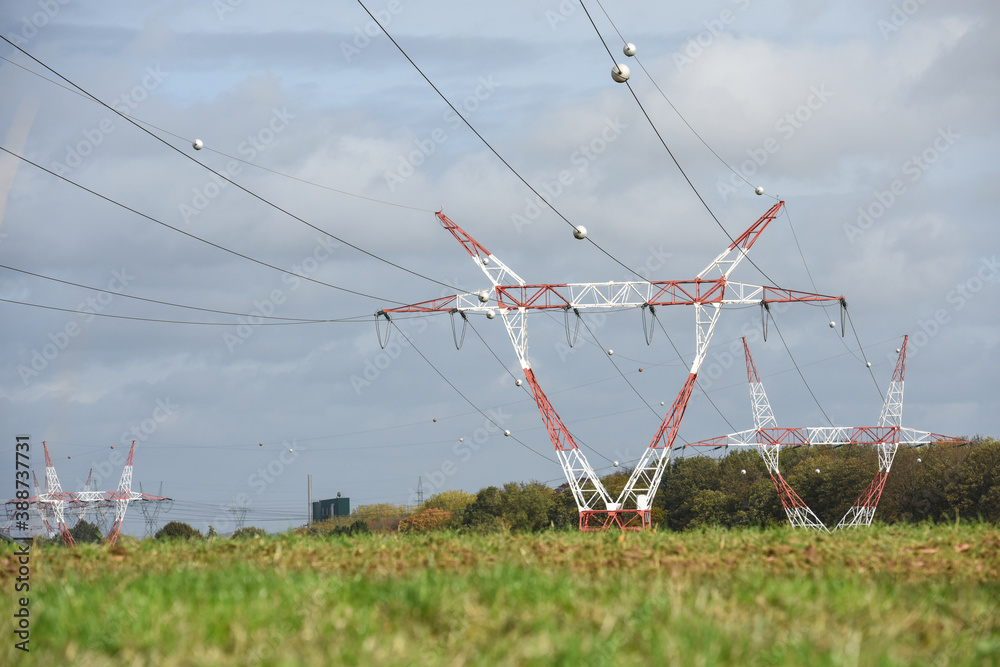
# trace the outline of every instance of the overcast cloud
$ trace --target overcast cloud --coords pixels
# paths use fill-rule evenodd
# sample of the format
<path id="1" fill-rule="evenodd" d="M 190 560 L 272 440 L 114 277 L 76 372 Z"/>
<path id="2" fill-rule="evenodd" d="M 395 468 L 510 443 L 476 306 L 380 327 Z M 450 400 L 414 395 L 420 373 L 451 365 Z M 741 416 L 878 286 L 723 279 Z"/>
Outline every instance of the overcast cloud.
<path id="1" fill-rule="evenodd" d="M 134 483 L 183 501 L 166 517 L 226 529 L 226 506 L 243 493 L 251 508 L 246 522 L 275 530 L 305 522 L 306 474 L 312 474 L 316 499 L 342 493 L 356 504 L 413 502 L 419 476 L 426 494 L 534 479 L 559 484 L 562 476 L 534 403 L 514 382 L 518 365 L 499 319 L 472 318 L 473 331 L 457 352 L 448 315 L 405 321 L 383 352 L 371 315 L 381 307 L 486 287 L 485 278 L 432 214 L 441 209 L 529 282 L 594 282 L 635 278 L 544 206 L 453 113 L 356 3 L 150 2 L 120 10 L 63 0 L 14 0 L 0 8 L 0 33 L 89 93 L 149 124 L 152 133 L 277 206 L 370 254 L 343 245 L 229 184 L 81 94 L 5 43 L 0 47 L 0 137 L 5 148 L 153 218 L 250 257 L 366 296 L 311 283 L 229 254 L 131 213 L 5 154 L 0 157 L 0 264 L 119 293 L 106 295 L 0 268 L 0 298 L 62 308 L 158 319 L 228 323 L 215 326 L 132 321 L 0 303 L 0 422 L 6 454 L 0 464 L 0 489 L 13 496 L 14 434 L 32 434 L 34 468 L 43 470 L 41 442 L 47 440 L 65 490 L 79 490 L 92 467 L 105 489 L 116 486 L 127 444 L 136 439 Z M 719 156 L 768 193 L 760 198 L 687 129 L 633 59 L 631 86 L 689 177 L 731 235 L 739 234 L 781 196 L 790 215 L 774 221 L 750 254 L 768 278 L 744 262 L 734 279 L 843 296 L 879 389 L 885 390 L 903 334 L 911 335 L 903 424 L 950 435 L 997 435 L 1000 423 L 996 384 L 1000 263 L 997 222 L 1000 55 L 995 1 L 849 2 L 736 0 L 694 4 L 605 0 L 604 6 L 660 88 Z M 626 86 L 611 81 L 611 60 L 578 2 L 543 0 L 487 4 L 436 0 L 372 1 L 367 5 L 439 89 L 516 170 L 622 265 L 658 280 L 692 278 L 729 243 L 671 161 Z M 531 314 L 529 355 L 543 387 L 598 469 L 638 459 L 686 376 L 694 347 L 693 310 L 677 306 L 659 314 L 684 363 L 659 329 L 647 347 L 639 311 L 588 317 L 578 346 L 568 350 L 562 315 Z M 738 338 L 747 334 L 780 425 L 874 425 L 882 404 L 850 326 L 844 339 L 827 325 L 837 311 L 793 304 L 778 314 L 764 342 L 758 307 L 724 312 L 701 377 L 703 392 L 693 398 L 680 435 L 691 442 L 753 426 Z M 121 294 L 237 313 L 316 319 L 364 318 L 364 322 L 252 327 L 245 318 L 138 302 Z M 622 62 L 621 41 L 596 3 L 587 3 L 613 54 Z M 497 434 L 479 408 L 524 444 Z M 143 531 L 137 510 L 126 528 Z M 792 355 L 819 404 L 793 368 Z"/>

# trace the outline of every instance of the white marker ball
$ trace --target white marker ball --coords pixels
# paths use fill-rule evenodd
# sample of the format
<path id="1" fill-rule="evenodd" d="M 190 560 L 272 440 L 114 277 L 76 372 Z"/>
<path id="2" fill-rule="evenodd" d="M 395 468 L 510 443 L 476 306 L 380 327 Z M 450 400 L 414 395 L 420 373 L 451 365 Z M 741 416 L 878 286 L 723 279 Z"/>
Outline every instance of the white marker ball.
<path id="1" fill-rule="evenodd" d="M 829 324 L 830 328 L 835 328 L 836 326 L 835 322 L 834 321 L 830 321 Z"/>
<path id="2" fill-rule="evenodd" d="M 818 475 L 821 472 L 819 468 L 815 469 L 815 471 Z"/>
<path id="3" fill-rule="evenodd" d="M 484 266 L 489 265 L 489 258 L 487 257 L 483 257 L 482 259 L 482 263 Z"/>
<path id="4" fill-rule="evenodd" d="M 921 458 L 917 458 L 917 462 L 919 463 L 923 461 L 922 460 Z"/>
<path id="5" fill-rule="evenodd" d="M 609 349 L 607 352 L 608 355 L 611 356 L 614 354 L 613 349 Z"/>
<path id="6" fill-rule="evenodd" d="M 194 149 L 197 150 L 201 150 L 204 146 L 204 145 L 202 141 L 203 140 L 197 139 L 192 144 Z"/>
<path id="7" fill-rule="evenodd" d="M 481 303 L 485 303 L 489 301 L 489 292 L 485 290 L 479 292 L 478 298 Z"/>
<path id="8" fill-rule="evenodd" d="M 618 461 L 614 461 L 613 464 L 614 467 L 618 467 L 619 466 L 619 462 Z"/>
<path id="9" fill-rule="evenodd" d="M 898 349 L 897 347 L 896 352 L 898 355 L 901 351 L 901 349 L 899 348 Z"/>
<path id="10" fill-rule="evenodd" d="M 293 452 L 293 451 L 290 447 L 289 452 Z"/>
<path id="11" fill-rule="evenodd" d="M 636 46 L 632 43 L 627 43 L 624 45 L 623 52 L 627 57 L 633 57 L 636 53 Z"/>
<path id="12" fill-rule="evenodd" d="M 872 365 L 871 362 L 867 362 L 866 365 L 867 368 L 871 368 Z"/>
<path id="13" fill-rule="evenodd" d="M 744 476 L 745 475 L 747 471 L 744 469 L 742 469 L 741 472 Z"/>
<path id="14" fill-rule="evenodd" d="M 764 194 L 765 190 L 764 190 L 763 186 L 757 186 L 755 189 L 755 193 L 759 196 Z"/>
<path id="15" fill-rule="evenodd" d="M 464 437 L 460 437 L 460 442 L 464 442 Z"/>
<path id="16" fill-rule="evenodd" d="M 664 406 L 665 404 L 662 400 L 660 403 L 661 406 Z"/>
<path id="17" fill-rule="evenodd" d="M 587 231 L 586 227 L 582 225 L 579 225 L 574 228 L 573 234 L 576 239 L 582 240 L 587 237 Z"/>
<path id="18" fill-rule="evenodd" d="M 496 315 L 495 311 L 491 309 L 486 311 L 486 317 L 489 319 L 494 319 Z"/>
<path id="19" fill-rule="evenodd" d="M 509 437 L 511 433 L 509 430 L 505 430 L 504 432 L 504 436 L 507 437 Z"/>
<path id="20" fill-rule="evenodd" d="M 612 77 L 615 82 L 622 83 L 626 82 L 630 76 L 630 71 L 627 65 L 621 64 L 616 64 L 612 70 Z"/>
<path id="21" fill-rule="evenodd" d="M 515 383 L 516 386 L 519 387 L 523 385 L 522 380 L 518 379 L 517 379 Z"/>

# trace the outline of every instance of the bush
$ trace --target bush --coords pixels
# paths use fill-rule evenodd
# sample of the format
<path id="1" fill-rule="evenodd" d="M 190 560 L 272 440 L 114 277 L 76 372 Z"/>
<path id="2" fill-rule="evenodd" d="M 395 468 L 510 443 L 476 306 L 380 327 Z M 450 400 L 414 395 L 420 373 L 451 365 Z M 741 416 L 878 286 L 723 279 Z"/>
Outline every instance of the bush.
<path id="1" fill-rule="evenodd" d="M 417 509 L 421 511 L 434 508 L 435 509 L 445 510 L 454 513 L 459 513 L 475 500 L 476 496 L 472 494 L 459 490 L 447 490 L 431 496 Z"/>
<path id="2" fill-rule="evenodd" d="M 328 535 L 335 536 L 352 536 L 360 534 L 369 534 L 373 532 L 368 522 L 361 519 L 358 519 L 348 526 L 341 526 L 335 527 L 329 531 Z"/>
<path id="3" fill-rule="evenodd" d="M 155 539 L 183 539 L 187 540 L 196 539 L 202 539 L 202 534 L 197 530 L 185 522 L 172 521 L 168 523 L 155 534 Z"/>
<path id="4" fill-rule="evenodd" d="M 417 514 L 405 518 L 400 521 L 399 528 L 399 532 L 427 532 L 435 530 L 439 530 L 450 527 L 453 523 L 453 512 L 436 508 L 429 508 Z"/>
<path id="5" fill-rule="evenodd" d="M 252 526 L 247 527 L 243 527 L 237 530 L 231 535 L 231 539 L 247 539 L 260 538 L 266 536 L 266 532 L 264 529 Z"/>
<path id="6" fill-rule="evenodd" d="M 69 531 L 72 536 L 77 543 L 98 543 L 102 541 L 102 536 L 97 526 L 85 520 L 81 521 Z"/>
<path id="7" fill-rule="evenodd" d="M 466 527 L 481 532 L 491 532 L 504 529 L 514 531 L 537 531 L 552 526 L 560 515 L 560 506 L 557 502 L 557 492 L 544 484 L 533 482 L 527 484 L 510 482 L 504 485 L 503 490 L 493 486 L 480 490 L 473 502 L 468 505 L 463 513 L 462 523 Z"/>

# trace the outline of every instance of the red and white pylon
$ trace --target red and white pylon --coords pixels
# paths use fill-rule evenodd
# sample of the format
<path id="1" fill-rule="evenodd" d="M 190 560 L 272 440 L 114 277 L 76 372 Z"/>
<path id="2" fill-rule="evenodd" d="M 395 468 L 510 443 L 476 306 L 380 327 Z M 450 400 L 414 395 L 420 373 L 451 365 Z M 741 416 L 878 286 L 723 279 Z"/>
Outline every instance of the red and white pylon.
<path id="1" fill-rule="evenodd" d="M 492 319 L 499 313 L 506 327 L 514 349 L 578 506 L 581 530 L 624 529 L 642 529 L 650 525 L 650 510 L 710 341 L 723 306 L 795 302 L 838 302 L 846 308 L 844 298 L 730 281 L 731 274 L 785 203 L 779 201 L 724 250 L 692 280 L 555 284 L 528 284 L 458 225 L 441 212 L 436 214 L 445 229 L 457 239 L 492 283 L 492 289 L 449 296 L 415 304 L 381 310 L 374 316 L 391 321 L 391 313 L 481 313 Z M 687 379 L 617 500 L 612 499 L 542 389 L 528 359 L 526 319 L 529 310 L 561 310 L 579 315 L 581 311 L 631 307 L 642 308 L 683 305 L 695 307 L 696 352 Z"/>
<path id="2" fill-rule="evenodd" d="M 965 442 L 960 439 L 904 427 L 901 423 L 906 347 L 908 337 L 904 337 L 891 383 L 884 401 L 878 425 L 871 427 L 804 427 L 778 428 L 745 339 L 744 345 L 755 428 L 690 444 L 695 447 L 756 447 L 764 461 L 791 525 L 797 527 L 828 531 L 823 523 L 802 500 L 782 476 L 779 467 L 780 447 L 810 445 L 841 446 L 849 444 L 875 446 L 879 451 L 879 468 L 874 479 L 837 525 L 837 529 L 871 524 L 895 455 L 900 445 L 920 447 L 931 444 Z"/>
<path id="3" fill-rule="evenodd" d="M 131 491 L 135 442 L 133 441 L 117 490 L 113 491 L 91 491 L 89 478 L 86 490 L 78 492 L 66 492 L 62 490 L 46 444 L 43 440 L 43 446 L 46 464 L 46 491 L 39 494 L 36 481 L 36 495 L 24 501 L 36 506 L 50 534 L 57 531 L 61 534 L 66 545 L 74 545 L 75 541 L 66 525 L 65 516 L 67 507 L 85 513 L 94 508 L 113 506 L 115 510 L 115 521 L 105 541 L 113 545 L 118 538 L 129 503 L 133 501 L 168 501 L 172 499 Z M 54 519 L 55 529 L 50 526 L 46 517 L 51 515 Z M 19 501 L 10 500 L 5 503 L 9 506 Z"/>

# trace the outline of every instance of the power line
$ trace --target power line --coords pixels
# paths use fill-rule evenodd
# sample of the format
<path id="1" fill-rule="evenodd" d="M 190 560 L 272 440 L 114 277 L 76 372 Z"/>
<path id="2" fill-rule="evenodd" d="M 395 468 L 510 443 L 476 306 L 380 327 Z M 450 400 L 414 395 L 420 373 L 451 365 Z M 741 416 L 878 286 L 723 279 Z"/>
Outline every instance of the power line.
<path id="1" fill-rule="evenodd" d="M 311 323 L 330 322 L 335 320 L 327 320 L 270 316 L 259 314 L 248 314 L 186 305 L 125 294 L 121 292 L 84 285 L 77 283 L 52 277 L 18 268 L 0 264 L 0 268 L 63 284 L 118 296 L 129 299 L 187 309 L 218 314 L 233 315 L 241 317 L 277 320 L 300 323 Z M 348 319 L 359 319 L 366 316 L 360 316 L 356 318 L 345 318 Z"/>
<path id="2" fill-rule="evenodd" d="M 395 326 L 396 330 L 406 339 L 408 343 L 424 360 L 456 393 L 480 414 L 491 423 L 492 423 L 506 435 L 502 425 L 498 423 L 489 415 L 481 409 L 474 403 L 459 389 L 428 359 L 405 333 L 400 327 L 396 326 L 390 320 L 390 326 Z M 512 434 L 508 437 L 512 437 L 519 445 L 552 463 L 556 463 L 556 461 L 527 445 Z"/>
<path id="3" fill-rule="evenodd" d="M 0 150 L 21 160 L 47 173 L 91 194 L 141 217 L 179 233 L 228 253 L 274 270 L 343 292 L 400 305 L 405 305 L 400 302 L 349 289 L 293 272 L 254 258 L 203 238 L 157 219 L 74 181 L 22 156 L 15 153 L 0 145 Z"/>
<path id="4" fill-rule="evenodd" d="M 0 298 L 0 302 L 70 313 L 115 319 L 189 325 L 216 326 L 237 326 L 244 323 L 238 322 L 207 322 L 176 320 L 130 316 L 79 310 L 8 299 Z M 344 319 L 346 320 L 316 320 L 281 322 L 262 322 L 253 326 L 286 326 L 308 324 L 343 322 L 362 322 L 362 320 Z"/>
<path id="5" fill-rule="evenodd" d="M 724 165 L 738 177 L 753 188 L 753 185 L 742 173 L 737 170 L 718 154 L 692 125 L 688 121 L 672 102 L 646 68 L 637 54 L 632 56 L 666 102 L 684 124 L 705 147 L 708 150 Z M 609 22 L 625 45 L 627 42 L 606 10 L 600 0 L 595 0 Z"/>
<path id="6" fill-rule="evenodd" d="M 0 38 L 38 64 L 72 86 L 91 99 L 120 117 L 140 130 L 185 158 L 191 161 L 235 186 L 239 189 L 265 204 L 295 220 L 365 255 L 405 272 L 450 289 L 458 289 L 445 283 L 404 267 L 347 241 L 309 222 L 234 181 L 226 175 L 206 165 L 163 139 L 132 119 L 96 97 L 80 86 L 67 78 L 0 34 Z"/>
<path id="7" fill-rule="evenodd" d="M 833 426 L 833 422 L 827 414 L 818 400 L 793 356 L 791 351 L 785 342 L 779 328 L 776 320 L 772 319 L 772 321 L 779 336 L 796 370 L 814 401 L 830 425 Z"/>
<path id="8" fill-rule="evenodd" d="M 357 2 L 371 18 L 382 30 L 393 44 L 437 94 L 498 159 L 534 194 L 563 221 L 575 230 L 577 227 L 535 188 L 503 157 L 451 102 L 422 70 L 388 31 L 378 20 L 365 5 L 361 0 Z M 596 248 L 613 261 L 642 280 L 646 280 L 633 269 L 619 260 L 588 236 L 587 240 Z"/>
<path id="9" fill-rule="evenodd" d="M 230 159 L 271 173 L 292 180 L 347 196 L 395 207 L 434 214 L 434 209 L 412 206 L 366 196 L 336 188 L 281 172 L 247 160 L 226 153 L 207 145 L 203 149 Z M 0 55 L 0 59 L 22 70 L 84 99 L 92 101 L 89 97 L 73 89 Z M 184 137 L 147 121 L 122 112 L 126 116 L 137 122 L 180 140 L 191 143 L 191 139 Z"/>
<path id="10" fill-rule="evenodd" d="M 735 240 L 722 223 L 694 184 L 665 140 L 643 105 L 629 82 L 625 80 L 625 84 L 640 110 L 662 145 L 688 185 L 712 219 L 724 233 L 731 243 L 735 244 Z M 598 28 L 584 2 L 579 1 L 596 33 L 612 61 L 615 62 L 615 58 Z M 746 259 L 758 270 L 763 277 L 773 285 L 777 286 L 776 282 L 755 263 L 749 255 L 745 254 Z"/>

